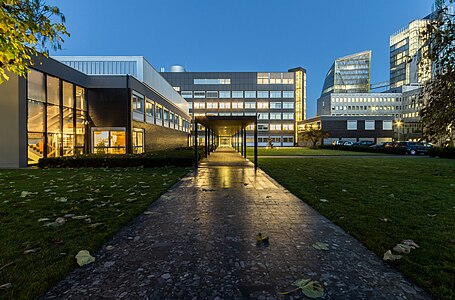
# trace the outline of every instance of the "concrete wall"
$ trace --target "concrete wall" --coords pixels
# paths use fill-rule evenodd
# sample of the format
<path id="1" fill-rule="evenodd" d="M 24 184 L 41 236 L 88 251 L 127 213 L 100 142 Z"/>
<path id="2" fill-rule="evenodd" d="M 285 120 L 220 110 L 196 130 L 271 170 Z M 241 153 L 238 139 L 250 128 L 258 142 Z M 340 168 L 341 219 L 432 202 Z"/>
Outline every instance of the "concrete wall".
<path id="1" fill-rule="evenodd" d="M 152 124 L 150 124 L 133 121 L 133 128 L 139 128 L 145 130 L 145 150 L 146 152 L 150 151 L 172 149 L 180 147 L 188 147 L 188 133 Z"/>
<path id="2" fill-rule="evenodd" d="M 18 168 L 27 166 L 27 153 L 26 110 L 27 106 L 26 99 L 26 83 L 24 79 L 9 73 L 10 79 L 0 85 L 0 135 L 1 139 L 0 148 L 0 168 Z"/>

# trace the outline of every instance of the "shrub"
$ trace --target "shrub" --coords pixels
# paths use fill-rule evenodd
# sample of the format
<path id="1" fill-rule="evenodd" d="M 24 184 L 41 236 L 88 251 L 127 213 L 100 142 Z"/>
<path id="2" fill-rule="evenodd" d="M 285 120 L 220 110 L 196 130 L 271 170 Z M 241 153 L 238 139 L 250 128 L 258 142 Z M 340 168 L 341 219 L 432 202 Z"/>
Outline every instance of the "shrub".
<path id="1" fill-rule="evenodd" d="M 437 157 L 444 158 L 455 159 L 455 147 L 435 147 L 428 150 L 428 153 L 430 157 Z"/>
<path id="2" fill-rule="evenodd" d="M 109 154 L 94 154 L 75 156 L 48 158 L 43 158 L 39 160 L 38 167 L 43 168 L 70 168 L 91 167 L 95 168 L 100 167 L 162 167 L 167 166 L 190 167 L 194 165 L 194 152 L 190 150 L 169 150 L 165 151 L 149 152 L 141 154 L 123 154 L 119 155 Z M 199 158 L 200 160 L 203 154 L 199 151 Z"/>
<path id="3" fill-rule="evenodd" d="M 388 154 L 401 155 L 405 155 L 406 153 L 406 148 L 402 147 L 382 148 L 365 147 L 361 146 L 354 146 L 332 145 L 322 145 L 318 147 L 324 149 L 340 150 L 349 151 L 359 152 L 380 153 Z"/>

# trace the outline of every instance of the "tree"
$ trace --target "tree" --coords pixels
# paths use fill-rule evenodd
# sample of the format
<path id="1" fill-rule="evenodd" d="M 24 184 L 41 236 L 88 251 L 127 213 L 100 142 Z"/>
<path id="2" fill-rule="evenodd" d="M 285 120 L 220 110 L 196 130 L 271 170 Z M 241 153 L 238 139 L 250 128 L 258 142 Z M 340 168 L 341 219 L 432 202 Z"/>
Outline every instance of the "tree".
<path id="1" fill-rule="evenodd" d="M 304 130 L 301 135 L 302 135 L 302 139 L 305 141 L 310 141 L 313 143 L 313 147 L 316 147 L 317 143 L 321 140 L 325 138 L 329 137 L 329 134 L 325 132 L 324 132 L 320 129 L 312 127 L 314 126 L 310 126 Z"/>
<path id="2" fill-rule="evenodd" d="M 421 95 L 424 105 L 422 112 L 422 123 L 423 137 L 428 140 L 442 144 L 450 143 L 453 147 L 453 137 L 455 130 L 455 31 L 454 16 L 451 12 L 450 8 L 454 0 L 445 1 L 439 0 L 435 11 L 431 20 L 422 34 L 426 42 L 422 49 L 419 64 L 426 67 L 421 70 L 431 75 L 429 80 L 424 83 L 423 89 Z M 430 64 L 424 62 L 430 60 Z"/>
<path id="3" fill-rule="evenodd" d="M 33 65 L 33 57 L 41 55 L 48 56 L 48 46 L 55 50 L 60 49 L 64 41 L 63 37 L 69 35 L 64 24 L 65 18 L 58 7 L 46 5 L 46 0 L 0 0 L 1 9 L 0 12 L 0 84 L 5 80 L 9 79 L 7 71 L 11 72 L 20 76 L 25 76 L 29 70 L 29 66 Z"/>

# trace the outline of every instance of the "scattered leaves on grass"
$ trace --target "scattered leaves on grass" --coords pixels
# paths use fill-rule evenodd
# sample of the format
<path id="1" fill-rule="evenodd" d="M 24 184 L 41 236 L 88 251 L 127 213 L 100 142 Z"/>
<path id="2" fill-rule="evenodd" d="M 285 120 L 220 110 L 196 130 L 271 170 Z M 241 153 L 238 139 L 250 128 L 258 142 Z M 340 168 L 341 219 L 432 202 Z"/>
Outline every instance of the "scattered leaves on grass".
<path id="1" fill-rule="evenodd" d="M 0 271 L 7 268 L 8 267 L 14 263 L 15 262 L 10 262 L 5 265 L 1 267 L 0 266 Z"/>
<path id="2" fill-rule="evenodd" d="M 388 197 L 395 198 L 395 196 L 393 193 L 388 195 L 390 196 Z"/>
<path id="3" fill-rule="evenodd" d="M 87 264 L 89 264 L 95 261 L 95 259 L 94 257 L 90 255 L 89 251 L 85 250 L 80 250 L 76 256 L 75 257 L 79 266 L 83 266 Z"/>
<path id="4" fill-rule="evenodd" d="M 37 220 L 39 221 L 37 222 L 43 222 L 50 221 L 50 219 L 48 218 L 41 218 Z"/>
<path id="5" fill-rule="evenodd" d="M 319 201 L 322 202 L 327 203 L 330 201 L 326 199 L 320 199 Z"/>
<path id="6" fill-rule="evenodd" d="M 389 260 L 392 261 L 398 260 L 402 258 L 402 256 L 400 255 L 396 255 L 391 252 L 391 250 L 387 250 L 384 254 L 383 259 L 385 261 Z"/>
<path id="7" fill-rule="evenodd" d="M 316 243 L 312 245 L 312 247 L 318 250 L 322 250 L 326 251 L 329 250 L 329 244 L 321 242 L 316 242 Z"/>
<path id="8" fill-rule="evenodd" d="M 41 250 L 41 248 L 35 248 L 27 250 L 26 250 L 22 253 L 26 255 L 27 254 L 35 253 Z"/>
<path id="9" fill-rule="evenodd" d="M 436 214 L 427 214 L 427 216 L 432 217 L 436 217 Z"/>
<path id="10" fill-rule="evenodd" d="M 10 283 L 6 283 L 1 285 L 0 284 L 0 289 L 8 289 L 12 287 L 12 284 Z"/>
<path id="11" fill-rule="evenodd" d="M 68 201 L 66 197 L 55 197 L 54 200 L 58 202 L 66 203 Z"/>
<path id="12" fill-rule="evenodd" d="M 36 194 L 37 194 L 39 193 L 35 192 L 22 191 L 20 197 L 23 198 Z"/>
<path id="13" fill-rule="evenodd" d="M 421 248 L 412 240 L 404 240 L 400 243 L 410 246 L 412 249 Z"/>
<path id="14" fill-rule="evenodd" d="M 342 192 L 347 192 L 347 190 L 346 189 L 342 189 Z"/>
<path id="15" fill-rule="evenodd" d="M 397 244 L 397 245 L 393 247 L 393 251 L 398 252 L 396 253 L 401 253 L 406 254 L 410 253 L 411 249 L 411 246 L 403 244 Z"/>
<path id="16" fill-rule="evenodd" d="M 380 220 L 386 223 L 391 222 L 392 222 L 392 220 L 387 218 L 380 218 Z"/>
<path id="17" fill-rule="evenodd" d="M 289 292 L 282 292 L 279 294 L 286 295 L 290 294 L 300 289 L 306 297 L 313 298 L 319 298 L 324 296 L 324 289 L 323 285 L 316 281 L 314 281 L 310 279 L 301 279 L 296 281 L 294 284 L 297 288 Z"/>

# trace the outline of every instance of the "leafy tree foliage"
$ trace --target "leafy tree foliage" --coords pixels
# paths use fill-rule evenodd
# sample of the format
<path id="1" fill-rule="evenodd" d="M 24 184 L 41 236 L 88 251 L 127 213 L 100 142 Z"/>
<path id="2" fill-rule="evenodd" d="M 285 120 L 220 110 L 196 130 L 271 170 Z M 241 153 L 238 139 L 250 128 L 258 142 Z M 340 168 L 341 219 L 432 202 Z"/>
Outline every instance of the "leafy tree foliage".
<path id="1" fill-rule="evenodd" d="M 63 42 L 63 37 L 69 35 L 64 24 L 65 18 L 58 7 L 47 5 L 45 0 L 0 0 L 0 83 L 9 79 L 7 75 L 7 71 L 11 72 L 20 76 L 26 75 L 28 71 L 28 67 L 33 64 L 32 56 L 48 55 L 48 47 L 55 49 L 60 49 Z"/>
<path id="2" fill-rule="evenodd" d="M 455 31 L 454 16 L 449 8 L 451 7 L 454 0 L 445 1 L 441 0 L 437 2 L 437 9 L 434 14 L 432 19 L 427 26 L 426 30 L 422 33 L 423 37 L 427 42 L 422 49 L 422 53 L 419 64 L 427 66 L 422 71 L 431 73 L 431 79 L 425 82 L 422 93 L 424 108 L 422 112 L 423 137 L 431 141 L 443 144 L 449 144 L 453 145 L 453 137 L 455 133 Z M 431 64 L 424 64 L 425 60 L 431 60 Z"/>
<path id="3" fill-rule="evenodd" d="M 325 138 L 329 137 L 329 134 L 325 132 L 324 132 L 320 129 L 315 128 L 311 126 L 307 128 L 301 133 L 302 138 L 304 141 L 308 141 L 313 143 L 313 147 L 316 147 L 317 143 L 321 140 Z"/>

